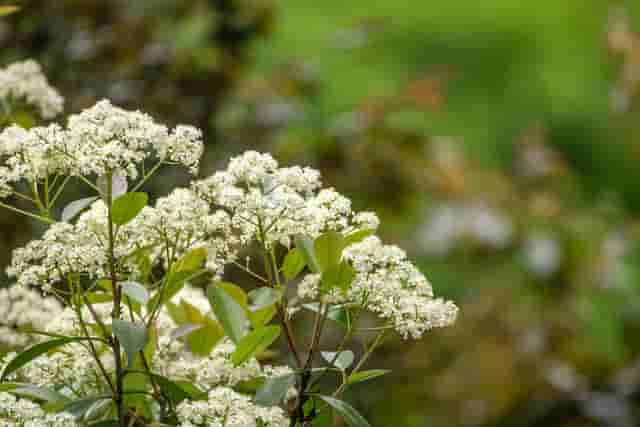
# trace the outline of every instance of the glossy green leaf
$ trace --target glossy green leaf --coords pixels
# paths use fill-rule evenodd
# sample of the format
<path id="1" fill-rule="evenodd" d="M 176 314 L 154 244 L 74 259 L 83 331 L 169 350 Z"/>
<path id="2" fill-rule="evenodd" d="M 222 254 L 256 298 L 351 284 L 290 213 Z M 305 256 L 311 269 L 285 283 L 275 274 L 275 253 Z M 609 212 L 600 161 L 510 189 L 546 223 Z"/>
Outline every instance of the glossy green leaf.
<path id="1" fill-rule="evenodd" d="M 329 231 L 317 237 L 314 243 L 314 248 L 315 256 L 320 267 L 320 271 L 327 271 L 340 263 L 343 248 L 345 247 L 345 240 L 341 233 L 333 231 Z"/>
<path id="2" fill-rule="evenodd" d="M 322 273 L 322 291 L 327 292 L 336 288 L 347 290 L 351 285 L 356 275 L 356 272 L 353 267 L 344 261 L 329 267 Z"/>
<path id="3" fill-rule="evenodd" d="M 244 289 L 233 283 L 224 281 L 219 281 L 214 284 L 218 287 L 221 288 L 237 302 L 242 308 L 246 309 L 248 306 L 248 296 Z"/>
<path id="4" fill-rule="evenodd" d="M 370 229 L 363 229 L 351 233 L 345 236 L 344 239 L 345 243 L 345 247 L 353 244 L 358 243 L 365 239 L 365 238 L 374 234 L 376 230 Z"/>
<path id="5" fill-rule="evenodd" d="M 114 224 L 120 225 L 124 225 L 133 220 L 148 203 L 148 197 L 146 193 L 136 192 L 125 193 L 114 200 L 112 204 L 112 219 Z"/>
<path id="6" fill-rule="evenodd" d="M 358 372 L 350 375 L 347 380 L 347 384 L 354 384 L 367 381 L 384 375 L 392 371 L 388 370 L 374 369 L 375 370 L 370 370 Z"/>
<path id="7" fill-rule="evenodd" d="M 248 316 L 252 326 L 255 328 L 258 328 L 265 325 L 272 320 L 277 312 L 276 305 L 270 305 L 258 309 L 254 311 L 249 311 Z"/>
<path id="8" fill-rule="evenodd" d="M 132 300 L 138 303 L 143 305 L 148 303 L 149 299 L 149 294 L 146 288 L 141 284 L 137 282 L 131 281 L 126 281 L 121 284 L 122 293 Z"/>
<path id="9" fill-rule="evenodd" d="M 163 395 L 171 401 L 175 406 L 186 399 L 197 399 L 206 393 L 194 386 L 190 388 L 186 387 L 182 384 L 173 381 L 163 376 L 153 375 L 154 379 L 160 388 Z"/>
<path id="10" fill-rule="evenodd" d="M 0 377 L 0 381 L 3 381 L 9 375 L 29 362 L 43 354 L 72 342 L 82 341 L 88 339 L 81 337 L 64 337 L 36 344 L 30 347 L 24 351 L 16 355 L 5 367 Z"/>
<path id="11" fill-rule="evenodd" d="M 266 350 L 278 337 L 281 331 L 280 327 L 273 325 L 259 328 L 246 335 L 237 344 L 236 349 L 232 355 L 231 360 L 236 366 L 241 364 L 252 357 Z"/>
<path id="12" fill-rule="evenodd" d="M 93 197 L 89 197 L 76 200 L 68 204 L 63 210 L 61 216 L 61 220 L 64 222 L 68 222 L 72 220 L 79 214 L 88 207 L 99 198 L 95 196 Z"/>
<path id="13" fill-rule="evenodd" d="M 300 274 L 304 268 L 306 264 L 305 259 L 301 252 L 298 248 L 292 248 L 287 254 L 284 259 L 282 267 L 282 272 L 286 280 L 290 280 L 294 278 Z"/>
<path id="14" fill-rule="evenodd" d="M 257 391 L 255 395 L 255 401 L 257 405 L 268 407 L 278 405 L 285 397 L 289 388 L 295 383 L 295 376 L 292 374 L 266 379 L 264 383 Z"/>
<path id="15" fill-rule="evenodd" d="M 213 284 L 208 287 L 207 292 L 208 298 L 216 317 L 221 324 L 225 332 L 234 343 L 238 343 L 245 336 L 247 329 L 247 318 L 243 308 L 222 288 Z"/>
<path id="16" fill-rule="evenodd" d="M 251 302 L 251 306 L 249 308 L 253 311 L 272 305 L 279 301 L 282 297 L 282 292 L 268 287 L 260 287 L 249 292 L 249 298 Z"/>
<path id="17" fill-rule="evenodd" d="M 303 258 L 310 271 L 314 273 L 318 273 L 322 270 L 315 255 L 314 244 L 312 240 L 309 237 L 301 235 L 296 235 L 294 239 L 296 247 L 299 251 Z"/>
<path id="18" fill-rule="evenodd" d="M 341 400 L 332 397 L 326 396 L 317 396 L 335 410 L 342 418 L 346 423 L 349 427 L 371 427 L 367 420 L 359 414 L 357 410 L 347 403 Z"/>
<path id="19" fill-rule="evenodd" d="M 186 322 L 193 325 L 201 325 L 201 327 L 192 331 L 187 335 L 186 340 L 190 350 L 195 354 L 204 357 L 209 355 L 214 346 L 224 337 L 224 330 L 216 320 L 212 319 L 199 311 L 196 307 L 190 304 L 186 301 L 182 300 L 180 306 L 184 314 Z"/>
<path id="20" fill-rule="evenodd" d="M 144 349 L 149 338 L 149 334 L 145 326 L 142 324 L 135 323 L 120 319 L 114 319 L 112 323 L 112 328 L 113 332 L 126 352 L 129 367 L 132 367 L 136 354 Z"/>
<path id="21" fill-rule="evenodd" d="M 203 264 L 207 257 L 207 250 L 204 248 L 196 248 L 189 251 L 182 256 L 175 264 L 173 268 L 173 272 L 193 272 L 201 268 Z"/>
<path id="22" fill-rule="evenodd" d="M 69 401 L 67 397 L 54 390 L 47 388 L 30 384 L 11 382 L 13 383 L 4 383 L 0 384 L 0 391 L 12 393 L 18 396 L 33 400 L 43 401 L 49 404 L 59 404 L 63 405 Z"/>
<path id="23" fill-rule="evenodd" d="M 349 350 L 338 352 L 321 352 L 322 357 L 329 363 L 333 362 L 333 366 L 343 371 L 350 367 L 354 361 L 354 356 L 353 352 Z"/>

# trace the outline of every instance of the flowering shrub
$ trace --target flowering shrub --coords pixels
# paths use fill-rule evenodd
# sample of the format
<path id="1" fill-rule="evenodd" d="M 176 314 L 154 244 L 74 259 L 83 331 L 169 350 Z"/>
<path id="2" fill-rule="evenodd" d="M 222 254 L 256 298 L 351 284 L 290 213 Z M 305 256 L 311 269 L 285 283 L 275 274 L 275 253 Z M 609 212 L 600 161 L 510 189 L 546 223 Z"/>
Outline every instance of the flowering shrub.
<path id="1" fill-rule="evenodd" d="M 383 370 L 362 370 L 366 362 L 391 329 L 405 338 L 419 339 L 429 329 L 453 324 L 458 310 L 452 302 L 435 298 L 429 282 L 398 247 L 385 245 L 374 235 L 379 221 L 372 212 L 353 212 L 350 200 L 330 188 L 322 188 L 319 172 L 308 168 L 280 167 L 272 156 L 251 151 L 232 159 L 225 170 L 177 189 L 150 205 L 142 187 L 163 166 L 183 166 L 196 175 L 203 148 L 200 131 L 187 125 L 170 130 L 143 113 L 126 111 L 104 101 L 68 119 L 66 126 L 55 124 L 27 129 L 12 124 L 0 133 L 0 205 L 48 224 L 43 236 L 14 251 L 8 273 L 17 283 L 2 300 L 12 334 L 2 338 L 11 346 L 33 343 L 24 351 L 7 355 L 0 364 L 0 426 L 260 426 L 310 426 L 332 410 L 352 426 L 368 426 L 364 418 L 340 398 L 346 388 L 384 374 Z M 17 87 L 0 94 L 12 103 L 27 103 L 47 119 L 61 110 L 61 101 L 33 62 L 21 81 L 11 65 L 6 72 Z M 83 182 L 96 195 L 69 203 L 58 216 L 57 201 L 71 178 Z M 264 356 L 282 335 L 292 366 L 272 366 L 264 363 Z M 329 321 L 344 328 L 342 342 L 332 351 L 319 351 Z M 375 334 L 359 357 L 348 349 L 355 334 L 365 329 Z M 301 310 L 310 311 L 314 319 L 311 334 L 301 334 L 293 321 Z M 222 280 L 226 266 L 241 270 L 247 279 L 242 287 Z M 357 323 L 365 311 L 379 319 L 379 325 L 362 329 Z M 31 204 L 31 210 L 10 203 L 17 198 Z M 208 283 L 206 294 L 194 285 Z"/>

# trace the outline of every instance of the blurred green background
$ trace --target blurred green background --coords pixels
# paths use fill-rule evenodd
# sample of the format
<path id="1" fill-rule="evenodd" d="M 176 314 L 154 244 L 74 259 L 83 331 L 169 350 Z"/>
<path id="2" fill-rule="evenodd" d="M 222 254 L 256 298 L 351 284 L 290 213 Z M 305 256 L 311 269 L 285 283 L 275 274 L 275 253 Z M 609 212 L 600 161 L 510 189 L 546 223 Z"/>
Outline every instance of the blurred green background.
<path id="1" fill-rule="evenodd" d="M 272 151 L 283 164 L 309 164 L 322 170 L 325 182 L 352 198 L 357 209 L 374 209 L 382 216 L 382 237 L 405 247 L 431 280 L 437 292 L 455 300 L 462 308 L 458 325 L 415 342 L 389 341 L 371 364 L 395 371 L 369 388 L 354 389 L 349 397 L 376 427 L 515 426 L 640 426 L 640 235 L 637 219 L 640 209 L 640 147 L 637 142 L 640 125 L 640 1 L 612 2 L 601 0 L 478 1 L 264 0 L 33 0 L 20 3 L 23 10 L 0 21 L 0 65 L 31 57 L 41 62 L 52 83 L 67 97 L 67 112 L 76 112 L 105 96 L 127 108 L 140 108 L 171 124 L 186 122 L 203 128 L 208 142 L 202 175 L 223 166 L 230 156 L 248 149 Z M 0 213 L 0 264 L 6 266 L 12 249 L 42 231 L 29 221 L 6 212 Z M 170 170 L 151 188 L 155 196 L 186 182 L 188 176 Z"/>

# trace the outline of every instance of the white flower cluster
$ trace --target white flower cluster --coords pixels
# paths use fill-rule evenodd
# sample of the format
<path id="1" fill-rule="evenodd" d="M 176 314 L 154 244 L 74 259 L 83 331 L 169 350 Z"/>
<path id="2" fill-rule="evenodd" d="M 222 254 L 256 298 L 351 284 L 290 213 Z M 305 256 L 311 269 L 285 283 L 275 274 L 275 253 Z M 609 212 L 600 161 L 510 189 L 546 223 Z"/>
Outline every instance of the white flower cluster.
<path id="1" fill-rule="evenodd" d="M 124 266 L 130 274 L 136 272 L 135 258 L 129 256 L 139 249 L 148 248 L 152 264 L 167 264 L 167 255 L 176 260 L 188 250 L 200 247 L 207 248 L 207 269 L 220 274 L 225 264 L 235 257 L 235 251 L 239 243 L 231 232 L 231 220 L 225 212 L 219 211 L 212 213 L 207 203 L 197 198 L 193 192 L 187 189 L 177 189 L 168 196 L 158 199 L 155 207 L 145 207 L 133 221 L 119 228 L 114 249 L 116 258 L 130 260 Z M 97 200 L 86 213 L 81 214 L 76 224 L 60 222 L 51 225 L 41 239 L 31 241 L 25 246 L 14 250 L 11 264 L 7 271 L 8 275 L 16 278 L 19 285 L 38 285 L 47 290 L 54 284 L 63 280 L 72 272 L 94 279 L 104 277 L 107 271 L 108 222 L 107 208 L 103 201 Z"/>
<path id="2" fill-rule="evenodd" d="M 63 109 L 64 100 L 54 88 L 50 86 L 46 78 L 43 74 L 40 66 L 35 60 L 27 60 L 20 62 L 16 62 L 0 70 L 0 98 L 8 102 L 22 102 L 37 109 L 40 115 L 45 119 L 51 119 L 60 113 Z"/>
<path id="3" fill-rule="evenodd" d="M 29 182 L 36 182 L 54 174 L 79 175 L 104 175 L 108 172 L 121 171 L 130 179 L 136 179 L 139 174 L 138 168 L 144 160 L 154 155 L 166 164 L 181 164 L 196 174 L 203 148 L 201 131 L 191 126 L 179 125 L 172 132 L 165 126 L 157 123 L 148 115 L 138 111 L 128 111 L 114 106 L 106 99 L 70 118 L 65 129 L 56 124 L 45 127 L 36 127 L 27 130 L 15 125 L 9 127 L 0 134 L 0 197 L 11 195 L 11 186 L 23 179 Z"/>
<path id="4" fill-rule="evenodd" d="M 370 236 L 361 242 L 348 246 L 343 253 L 344 259 L 352 265 L 357 273 L 351 287 L 347 291 L 335 290 L 327 297 L 333 303 L 355 303 L 391 322 L 396 330 L 405 338 L 420 338 L 424 332 L 433 328 L 448 326 L 456 320 L 458 309 L 453 302 L 434 297 L 431 285 L 422 273 L 411 263 L 407 260 L 405 252 L 396 246 L 382 244 L 378 237 Z M 321 275 L 307 275 L 299 285 L 297 294 L 304 299 L 317 299 L 320 293 Z"/>
<path id="5" fill-rule="evenodd" d="M 79 426 L 72 415 L 67 413 L 47 413 L 38 405 L 26 399 L 19 399 L 8 393 L 0 392 L 0 427 L 74 427 Z"/>
<path id="6" fill-rule="evenodd" d="M 35 341 L 34 337 L 23 332 L 27 328 L 43 331 L 47 324 L 63 310 L 62 306 L 55 298 L 42 296 L 41 292 L 21 286 L 13 286 L 0 289 L 0 312 L 3 316 L 0 320 L 0 344 L 14 348 L 24 346 Z"/>
<path id="7" fill-rule="evenodd" d="M 208 402 L 184 402 L 180 407 L 180 419 L 183 426 L 217 425 L 238 426 L 274 426 L 289 425 L 284 413 L 279 407 L 266 408 L 255 405 L 250 397 L 236 393 L 230 388 L 241 382 L 290 374 L 291 370 L 285 366 L 262 366 L 253 358 L 236 368 L 231 361 L 231 355 L 236 348 L 227 339 L 217 345 L 208 357 L 200 358 L 191 354 L 183 343 L 170 335 L 179 326 L 171 320 L 166 310 L 162 310 L 156 322 L 156 328 L 158 333 L 157 350 L 151 362 L 153 371 L 172 378 L 191 381 L 197 387 L 209 393 Z M 100 374 L 88 348 L 80 343 L 72 343 L 55 352 L 51 352 L 40 356 L 9 377 L 10 381 L 19 381 L 54 389 L 65 389 L 73 393 L 75 398 L 107 393 L 106 385 L 98 379 Z M 0 426 L 59 427 L 75 426 L 72 419 L 65 414 L 47 415 L 28 400 L 18 400 L 10 394 L 0 393 L 0 420 L 7 418 L 9 424 L 4 424 L 0 421 Z M 45 331 L 74 336 L 81 335 L 81 326 L 74 310 L 66 308 L 50 318 Z M 175 303 L 185 301 L 202 311 L 206 315 L 210 315 L 210 306 L 202 290 L 187 286 L 171 299 Z M 111 303 L 93 304 L 93 309 L 105 325 L 111 325 Z M 114 371 L 113 355 L 98 346 L 102 362 L 109 373 Z M 221 421 L 219 409 L 231 406 L 234 412 L 227 424 L 214 424 Z M 81 311 L 84 321 L 93 323 L 89 309 L 85 305 Z M 9 354 L 5 360 L 0 362 L 1 367 L 16 354 Z M 202 422 L 196 422 L 198 413 L 204 417 Z M 190 416 L 188 408 L 197 408 Z M 58 422 L 67 421 L 71 424 L 54 424 Z M 238 420 L 234 424 L 230 420 Z M 32 420 L 32 424 L 25 423 Z"/>
<path id="8" fill-rule="evenodd" d="M 200 130 L 189 126 L 180 125 L 170 132 L 166 126 L 157 123 L 148 115 L 139 111 L 129 111 L 116 107 L 107 100 L 102 100 L 92 107 L 70 117 L 67 128 L 67 137 L 70 156 L 74 159 L 75 173 L 103 175 L 110 170 L 123 170 L 129 178 L 135 179 L 138 174 L 137 165 L 148 157 L 154 150 L 160 159 L 181 164 L 196 172 L 203 149 Z"/>
<path id="9" fill-rule="evenodd" d="M 289 425 L 289 421 L 282 409 L 278 407 L 262 407 L 254 404 L 249 397 L 238 393 L 229 388 L 219 387 L 209 392 L 208 401 L 185 401 L 176 408 L 180 427 L 285 427 Z"/>
<path id="10" fill-rule="evenodd" d="M 378 225 L 378 218 L 372 213 L 353 213 L 350 200 L 331 189 L 321 189 L 320 173 L 314 169 L 297 167 L 279 168 L 276 160 L 268 154 L 249 151 L 230 160 L 227 170 L 219 172 L 203 180 L 194 183 L 193 187 L 200 196 L 214 205 L 222 208 L 231 214 L 233 224 L 242 230 L 244 239 L 260 237 L 261 232 L 265 234 L 265 244 L 270 245 L 276 242 L 288 247 L 294 235 L 303 234 L 314 237 L 329 229 L 346 233 L 362 228 L 376 229 Z"/>

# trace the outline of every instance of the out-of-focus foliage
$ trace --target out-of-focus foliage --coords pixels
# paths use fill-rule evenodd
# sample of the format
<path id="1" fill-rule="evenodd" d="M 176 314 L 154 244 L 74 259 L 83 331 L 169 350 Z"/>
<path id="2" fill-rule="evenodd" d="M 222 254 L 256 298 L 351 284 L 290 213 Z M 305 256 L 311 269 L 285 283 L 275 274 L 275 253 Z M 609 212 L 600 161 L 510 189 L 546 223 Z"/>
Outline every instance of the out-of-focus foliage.
<path id="1" fill-rule="evenodd" d="M 360 206 L 374 207 L 383 218 L 385 238 L 411 248 L 436 288 L 463 305 L 458 326 L 401 354 L 377 360 L 395 372 L 383 379 L 385 394 L 352 394 L 374 426 L 632 426 L 640 424 L 638 401 L 640 390 L 640 254 L 637 218 L 640 208 L 639 130 L 640 3 L 574 0 L 522 2 L 504 0 L 431 2 L 409 1 L 283 1 L 277 5 L 252 1 L 66 1 L 25 3 L 21 12 L 2 19 L 0 32 L 2 62 L 29 56 L 42 60 L 51 79 L 71 101 L 68 108 L 73 111 L 104 95 L 130 107 L 141 106 L 174 122 L 187 121 L 204 128 L 212 145 L 205 170 L 248 147 L 273 151 L 285 163 L 309 163 L 324 170 L 327 183 L 338 185 Z M 11 246 L 26 239 L 27 227 L 3 215 L 2 241 Z"/>

